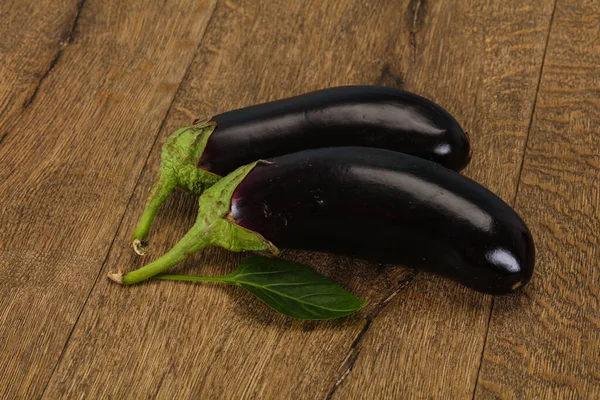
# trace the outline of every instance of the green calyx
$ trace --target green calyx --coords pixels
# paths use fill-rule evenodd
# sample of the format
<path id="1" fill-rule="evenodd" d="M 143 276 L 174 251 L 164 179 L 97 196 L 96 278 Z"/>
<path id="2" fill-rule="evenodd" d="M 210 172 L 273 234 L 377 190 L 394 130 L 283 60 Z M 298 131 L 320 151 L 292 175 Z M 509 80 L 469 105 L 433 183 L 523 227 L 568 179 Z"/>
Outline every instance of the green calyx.
<path id="1" fill-rule="evenodd" d="M 139 220 L 131 239 L 136 253 L 143 254 L 145 245 L 144 240 L 148 233 L 153 220 L 159 207 L 166 199 L 174 188 L 179 188 L 196 195 L 200 195 L 209 187 L 216 183 L 222 177 L 198 168 L 197 164 L 202 156 L 207 142 L 216 127 L 216 123 L 212 121 L 203 121 L 192 126 L 179 129 L 168 137 L 161 150 L 161 162 L 157 177 L 149 195 L 143 212 Z"/>
<path id="2" fill-rule="evenodd" d="M 120 283 L 128 285 L 140 282 L 160 273 L 182 261 L 192 254 L 207 246 L 218 246 L 231 251 L 266 251 L 274 255 L 279 253 L 278 248 L 259 234 L 236 225 L 230 216 L 229 209 L 233 192 L 251 170 L 259 163 L 255 162 L 239 168 L 219 181 L 202 195 L 199 200 L 198 216 L 194 225 L 182 239 L 169 251 L 153 262 L 139 269 L 123 275 L 121 271 L 109 274 L 109 278 Z"/>

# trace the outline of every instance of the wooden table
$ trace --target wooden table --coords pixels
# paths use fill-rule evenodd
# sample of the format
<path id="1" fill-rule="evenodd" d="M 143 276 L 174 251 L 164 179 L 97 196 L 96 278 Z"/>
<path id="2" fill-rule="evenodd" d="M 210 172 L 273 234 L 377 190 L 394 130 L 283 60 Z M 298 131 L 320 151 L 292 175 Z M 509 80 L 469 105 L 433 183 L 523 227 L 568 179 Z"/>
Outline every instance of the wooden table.
<path id="1" fill-rule="evenodd" d="M 600 2 L 592 0 L 320 1 L 180 0 L 156 1 L 82 0 L 4 0 L 0 8 L 0 398 L 228 398 L 286 399 L 473 398 L 600 398 Z M 195 119 L 239 107 L 345 83 L 400 87 L 434 100 L 454 114 L 473 139 L 474 159 L 464 173 L 491 189 L 519 211 L 532 229 L 537 245 L 537 268 L 532 282 L 516 296 L 495 297 L 479 294 L 437 277 L 396 267 L 382 268 L 342 257 L 288 252 L 285 257 L 309 262 L 360 297 L 369 297 L 370 305 L 350 318 L 329 322 L 301 322 L 278 315 L 238 288 L 163 281 L 122 288 L 105 277 L 118 267 L 137 268 L 168 249 L 193 223 L 197 199 L 177 192 L 163 207 L 150 234 L 154 251 L 145 258 L 135 256 L 127 243 L 159 164 L 159 149 L 167 134 Z M 221 274 L 232 271 L 241 256 L 212 248 L 194 256 L 177 269 L 186 273 Z"/>

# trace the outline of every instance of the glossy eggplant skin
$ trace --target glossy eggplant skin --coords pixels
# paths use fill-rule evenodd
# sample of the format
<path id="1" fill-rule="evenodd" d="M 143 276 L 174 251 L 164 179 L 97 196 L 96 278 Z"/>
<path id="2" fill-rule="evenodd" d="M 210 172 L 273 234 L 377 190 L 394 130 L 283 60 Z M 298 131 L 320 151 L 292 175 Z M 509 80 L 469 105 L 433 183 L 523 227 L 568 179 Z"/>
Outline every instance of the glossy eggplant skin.
<path id="1" fill-rule="evenodd" d="M 467 136 L 455 119 L 441 107 L 426 99 L 411 93 L 391 88 L 368 86 L 348 86 L 328 89 L 223 113 L 212 118 L 217 127 L 208 140 L 202 156 L 198 163 L 198 167 L 222 176 L 241 166 L 257 160 L 291 153 L 307 149 L 342 146 L 359 146 L 381 148 L 405 153 L 436 162 L 448 168 L 458 171 L 464 168 L 470 160 L 470 144 Z"/>
<path id="2" fill-rule="evenodd" d="M 236 224 L 259 233 L 278 247 L 328 252 L 356 257 L 380 263 L 391 263 L 428 271 L 452 278 L 477 291 L 493 294 L 508 293 L 528 282 L 533 272 L 535 252 L 532 236 L 520 216 L 498 197 L 472 180 L 432 162 L 411 156 L 380 149 L 351 147 L 310 150 L 271 159 L 272 164 L 260 164 L 245 177 L 233 192 L 230 208 L 231 216 Z"/>

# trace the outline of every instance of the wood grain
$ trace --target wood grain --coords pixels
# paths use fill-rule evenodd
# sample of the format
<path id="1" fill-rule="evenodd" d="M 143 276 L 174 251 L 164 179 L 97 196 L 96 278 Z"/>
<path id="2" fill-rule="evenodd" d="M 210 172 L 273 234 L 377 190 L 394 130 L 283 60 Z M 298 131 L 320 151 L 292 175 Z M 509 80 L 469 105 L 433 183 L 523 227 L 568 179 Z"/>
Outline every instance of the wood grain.
<path id="1" fill-rule="evenodd" d="M 234 288 L 205 285 L 165 285 L 161 282 L 123 288 L 102 279 L 97 285 L 46 393 L 51 397 L 84 392 L 92 397 L 100 396 L 122 397 L 131 391 L 141 396 L 168 398 L 173 392 L 182 397 L 211 398 L 309 398 L 327 394 L 348 348 L 364 326 L 364 320 L 398 285 L 407 272 L 399 267 L 380 270 L 377 266 L 322 254 L 286 253 L 287 257 L 310 263 L 361 297 L 369 297 L 371 304 L 363 313 L 345 320 L 323 323 L 298 322 L 279 316 L 248 295 Z M 349 83 L 378 83 L 385 65 L 377 57 L 387 57 L 386 45 L 400 35 L 395 26 L 394 4 L 382 9 L 369 5 L 330 1 L 322 3 L 272 2 L 268 7 L 252 1 L 219 3 L 200 50 L 178 95 L 162 136 L 197 117 L 206 116 L 229 109 L 325 87 Z M 155 251 L 145 260 L 134 256 L 127 242 L 158 166 L 158 146 L 155 146 L 149 165 L 124 220 L 105 272 L 121 266 L 139 267 L 150 258 L 165 251 L 182 235 L 195 219 L 195 199 L 180 194 L 171 198 L 161 211 L 149 238 Z M 234 268 L 241 256 L 214 249 L 196 255 L 177 270 L 187 273 L 221 274 Z M 116 369 L 127 372 L 127 385 L 113 385 Z M 387 30 L 373 30 L 372 26 L 384 17 Z M 372 58 L 357 58 L 352 51 L 373 52 Z M 354 276 L 348 276 L 348 269 L 356 271 Z"/>
<path id="2" fill-rule="evenodd" d="M 37 1 L 5 0 L 0 5 L 0 58 L 0 144 L 7 138 L 13 126 L 21 117 L 34 98 L 40 86 L 55 64 L 63 50 L 69 43 L 79 12 L 79 4 L 77 0 L 43 0 Z"/>
<path id="3" fill-rule="evenodd" d="M 88 0 L 6 1 L 0 8 L 0 238 L 0 398 L 309 398 L 600 398 L 600 279 L 597 271 L 600 216 L 600 39 L 598 1 L 550 0 L 365 1 L 149 0 L 138 2 Z M 431 98 L 453 113 L 472 137 L 474 159 L 465 172 L 515 206 L 532 228 L 539 257 L 534 278 L 521 294 L 493 299 L 429 275 L 322 254 L 286 251 L 283 257 L 308 263 L 371 303 L 351 318 L 327 322 L 300 322 L 277 315 L 238 287 L 153 281 L 125 288 L 107 281 L 105 273 L 118 267 L 137 268 L 168 249 L 193 223 L 198 201 L 177 191 L 162 208 L 150 234 L 152 251 L 145 259 L 135 256 L 127 243 L 159 164 L 159 148 L 168 133 L 192 120 L 251 104 L 342 84 L 374 84 L 403 88 Z M 174 269 L 174 273 L 223 274 L 235 268 L 242 256 L 209 248 Z"/>
<path id="4" fill-rule="evenodd" d="M 29 398 L 41 396 L 104 261 L 156 134 L 203 33 L 215 2 L 184 1 L 131 3 L 89 0 L 82 9 L 69 46 L 65 48 L 24 115 L 0 148 L 0 309 L 0 375 L 0 398 Z"/>
<path id="5" fill-rule="evenodd" d="M 489 188 L 510 204 L 514 199 L 523 151 L 534 102 L 553 5 L 549 2 L 461 1 L 433 3 L 416 37 L 416 42 L 427 43 L 412 64 L 418 73 L 407 75 L 406 84 L 450 99 L 455 114 L 471 134 L 473 145 L 473 160 L 464 173 Z M 491 297 L 478 294 L 439 278 L 422 274 L 417 276 L 407 291 L 397 296 L 373 323 L 360 345 L 352 352 L 357 361 L 341 366 L 340 376 L 351 370 L 336 390 L 334 398 L 342 399 L 363 396 L 367 398 L 427 398 L 442 393 L 449 398 L 471 398 L 474 390 L 489 317 Z"/>
<path id="6" fill-rule="evenodd" d="M 411 282 L 413 275 L 398 267 L 383 268 L 338 257 L 303 253 L 289 253 L 285 256 L 306 261 L 372 303 L 364 311 L 347 320 L 324 323 L 300 323 L 276 315 L 237 288 L 157 282 L 122 289 L 104 280 L 97 284 L 47 392 L 51 397 L 82 392 L 92 396 L 122 397 L 131 391 L 141 396 L 167 398 L 171 393 L 197 398 L 290 398 L 359 397 L 364 393 L 394 396 L 444 391 L 449 397 L 472 395 L 490 310 L 490 299 L 426 275 Z M 250 1 L 219 3 L 199 53 L 175 101 L 159 142 L 173 129 L 221 111 L 335 85 L 359 83 L 403 87 L 431 98 L 451 110 L 472 134 L 477 156 L 468 173 L 511 201 L 514 196 L 553 4 L 527 3 L 514 11 L 505 10 L 500 2 L 411 3 L 397 2 L 360 3 L 352 2 L 273 2 L 266 6 Z M 195 199 L 180 194 L 173 196 L 160 212 L 150 237 L 154 252 L 146 259 L 135 258 L 126 243 L 158 167 L 158 143 L 124 220 L 105 272 L 124 266 L 135 268 L 168 249 L 191 225 L 195 217 Z M 213 248 L 197 255 L 176 269 L 185 273 L 220 274 L 230 271 L 241 258 Z M 114 385 L 116 371 L 127 371 L 127 385 Z"/>
<path id="7" fill-rule="evenodd" d="M 600 275 L 598 271 L 600 234 L 600 103 L 597 98 L 600 91 L 600 4 L 595 1 L 580 1 L 558 0 L 548 46 L 531 135 L 528 143 L 516 206 L 532 229 L 536 242 L 538 260 L 535 274 L 524 296 L 496 300 L 477 390 L 477 398 L 600 398 Z"/>

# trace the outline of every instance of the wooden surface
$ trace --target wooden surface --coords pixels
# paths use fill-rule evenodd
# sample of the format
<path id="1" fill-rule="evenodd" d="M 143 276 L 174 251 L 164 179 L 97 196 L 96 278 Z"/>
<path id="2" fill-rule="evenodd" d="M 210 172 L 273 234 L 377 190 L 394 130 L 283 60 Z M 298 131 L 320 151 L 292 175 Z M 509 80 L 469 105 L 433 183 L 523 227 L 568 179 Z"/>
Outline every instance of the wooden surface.
<path id="1" fill-rule="evenodd" d="M 600 3 L 593 0 L 328 1 L 184 0 L 170 1 L 26 0 L 1 3 L 0 53 L 0 398 L 307 398 L 600 398 L 600 101 Z M 168 249 L 193 223 L 197 200 L 178 192 L 162 208 L 150 234 L 152 252 L 143 259 L 134 255 L 127 242 L 158 167 L 160 145 L 171 131 L 196 119 L 251 104 L 342 84 L 371 84 L 403 88 L 433 99 L 454 114 L 473 139 L 474 160 L 464 173 L 493 190 L 521 213 L 535 236 L 538 261 L 533 281 L 518 294 L 499 298 L 475 293 L 443 279 L 393 266 L 385 268 L 351 259 L 322 254 L 286 252 L 283 257 L 308 262 L 361 297 L 369 296 L 369 306 L 349 318 L 327 322 L 300 322 L 275 314 L 239 288 L 156 281 L 127 288 L 112 284 L 104 276 L 119 266 L 133 270 Z M 210 248 L 175 268 L 186 273 L 221 274 L 233 270 L 241 255 Z"/>

